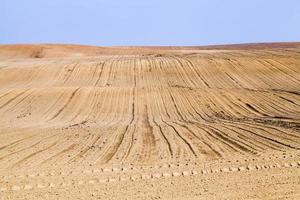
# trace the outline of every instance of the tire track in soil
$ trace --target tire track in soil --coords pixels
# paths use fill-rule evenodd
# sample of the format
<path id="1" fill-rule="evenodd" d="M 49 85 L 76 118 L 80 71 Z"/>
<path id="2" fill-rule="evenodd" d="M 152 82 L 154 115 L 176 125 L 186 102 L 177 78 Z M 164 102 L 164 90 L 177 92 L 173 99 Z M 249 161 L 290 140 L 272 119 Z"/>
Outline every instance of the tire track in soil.
<path id="1" fill-rule="evenodd" d="M 168 164 L 155 166 L 139 167 L 137 166 L 129 168 L 125 167 L 104 168 L 89 170 L 85 170 L 75 173 L 73 171 L 56 173 L 51 172 L 47 174 L 43 173 L 33 174 L 19 175 L 15 177 L 7 176 L 1 178 L 6 181 L 6 182 L 13 178 L 21 179 L 23 184 L 4 186 L 0 186 L 0 192 L 18 191 L 40 189 L 46 189 L 67 187 L 84 185 L 107 184 L 117 184 L 117 182 L 129 181 L 152 180 L 171 178 L 195 176 L 201 178 L 211 174 L 234 173 L 240 173 L 244 172 L 249 173 L 262 170 L 267 170 L 285 168 L 300 168 L 300 159 L 299 161 L 283 162 L 271 162 L 267 161 L 262 164 L 255 164 L 255 162 L 250 164 L 225 164 L 221 167 L 206 167 L 190 166 L 187 164 Z M 76 178 L 74 177 L 85 177 L 90 175 L 90 178 Z M 47 178 L 52 178 L 52 181 L 47 181 Z M 183 168 L 187 166 L 187 170 Z"/>

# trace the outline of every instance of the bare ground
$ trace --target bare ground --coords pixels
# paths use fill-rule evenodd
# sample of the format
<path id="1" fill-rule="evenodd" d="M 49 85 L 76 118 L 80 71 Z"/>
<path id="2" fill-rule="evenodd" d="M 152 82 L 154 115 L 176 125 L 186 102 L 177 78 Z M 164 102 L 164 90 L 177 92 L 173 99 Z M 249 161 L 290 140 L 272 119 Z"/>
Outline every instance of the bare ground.
<path id="1" fill-rule="evenodd" d="M 0 45 L 0 199 L 265 199 L 300 199 L 300 43 L 278 43 L 276 44 L 256 44 L 204 47 L 96 47 L 65 45 Z"/>

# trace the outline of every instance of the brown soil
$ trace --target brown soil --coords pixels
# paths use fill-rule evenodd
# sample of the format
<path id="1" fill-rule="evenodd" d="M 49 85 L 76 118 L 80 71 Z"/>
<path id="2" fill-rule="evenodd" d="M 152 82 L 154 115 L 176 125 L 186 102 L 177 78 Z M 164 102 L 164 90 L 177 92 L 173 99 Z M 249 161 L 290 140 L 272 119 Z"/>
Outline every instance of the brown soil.
<path id="1" fill-rule="evenodd" d="M 96 47 L 68 45 L 0 45 L 0 199 L 184 199 L 300 199 L 300 43 L 277 43 L 198 47 Z"/>

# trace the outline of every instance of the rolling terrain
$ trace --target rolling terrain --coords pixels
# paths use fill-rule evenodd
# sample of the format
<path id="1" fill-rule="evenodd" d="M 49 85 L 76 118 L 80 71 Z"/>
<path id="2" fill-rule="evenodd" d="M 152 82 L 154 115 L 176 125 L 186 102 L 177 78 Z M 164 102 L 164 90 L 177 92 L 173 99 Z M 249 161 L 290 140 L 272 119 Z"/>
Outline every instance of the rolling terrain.
<path id="1" fill-rule="evenodd" d="M 300 199 L 300 43 L 275 43 L 273 44 L 257 44 L 199 47 L 96 47 L 69 45 L 0 45 L 0 199 L 74 199 L 272 199 Z"/>

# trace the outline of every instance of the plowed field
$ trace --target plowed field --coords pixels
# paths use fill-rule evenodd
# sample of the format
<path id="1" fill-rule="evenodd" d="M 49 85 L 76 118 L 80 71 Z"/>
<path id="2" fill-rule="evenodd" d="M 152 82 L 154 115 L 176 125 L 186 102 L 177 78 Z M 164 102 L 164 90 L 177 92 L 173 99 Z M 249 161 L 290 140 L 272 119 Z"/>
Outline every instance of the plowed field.
<path id="1" fill-rule="evenodd" d="M 112 48 L 62 45 L 0 45 L 0 199 L 206 199 L 219 198 L 232 199 L 300 199 L 300 43 L 286 44 L 275 44 L 204 47 L 116 47 Z"/>

